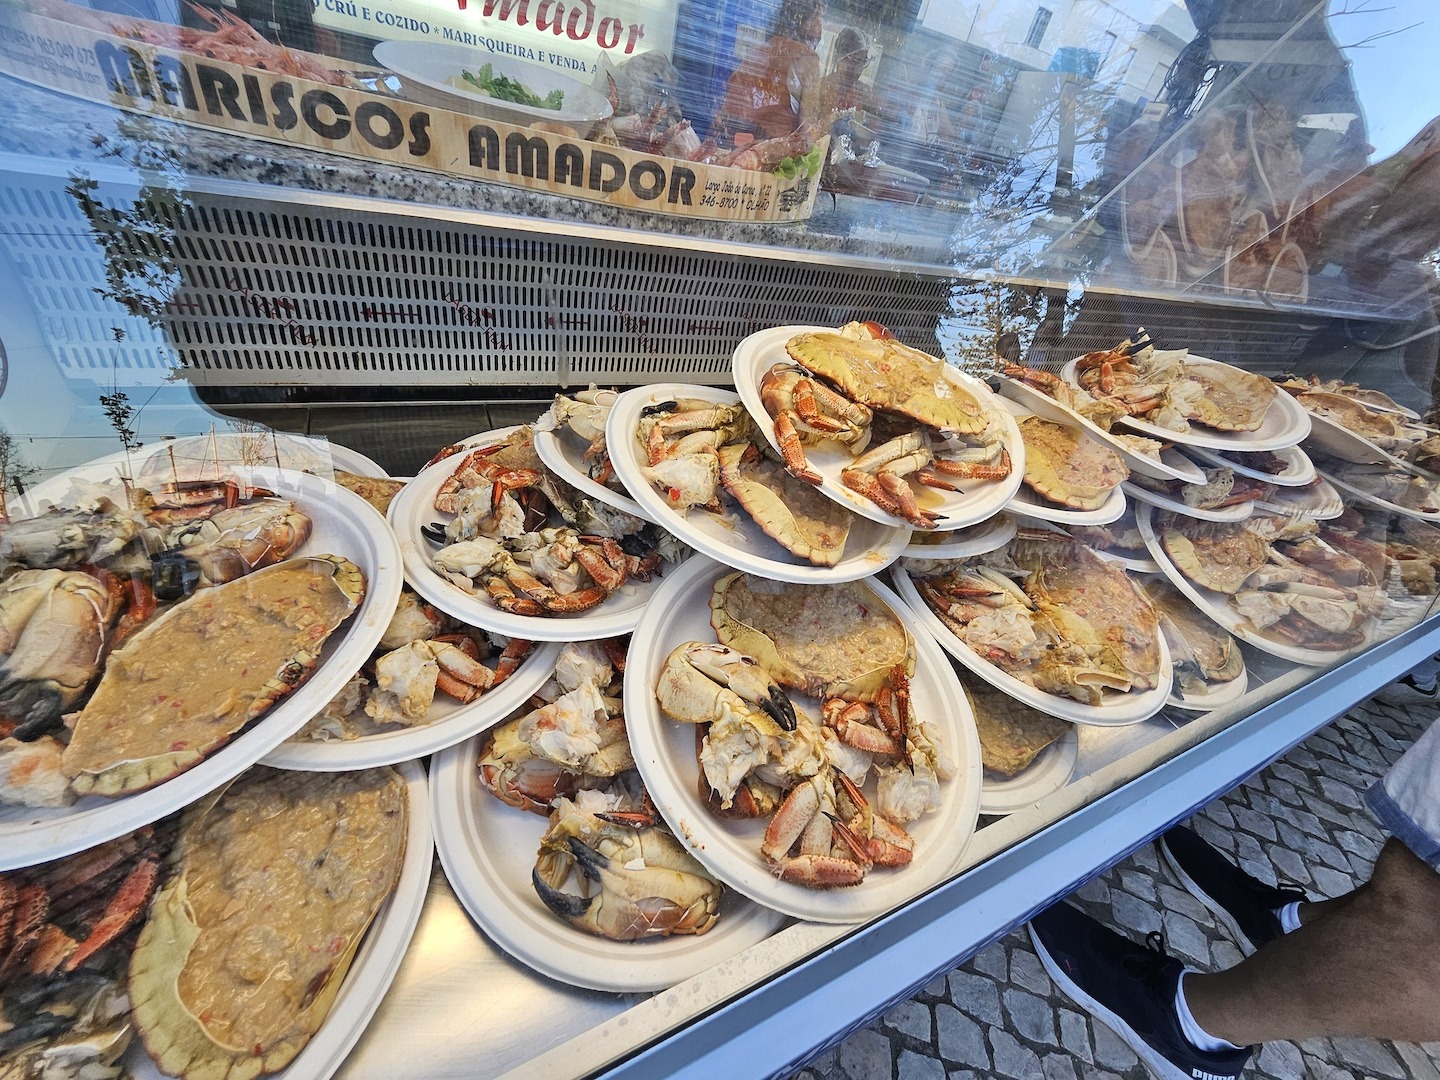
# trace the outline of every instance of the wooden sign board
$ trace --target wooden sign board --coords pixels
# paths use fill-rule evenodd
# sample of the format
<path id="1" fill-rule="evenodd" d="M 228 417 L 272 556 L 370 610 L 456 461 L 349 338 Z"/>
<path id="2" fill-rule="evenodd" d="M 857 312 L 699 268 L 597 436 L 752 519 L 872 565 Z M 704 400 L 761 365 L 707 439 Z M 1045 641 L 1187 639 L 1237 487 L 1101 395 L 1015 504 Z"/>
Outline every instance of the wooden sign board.
<path id="1" fill-rule="evenodd" d="M 228 63 L 11 9 L 0 11 L 0 71 L 26 81 L 124 110 L 260 139 L 633 209 L 693 218 L 762 222 L 802 221 L 812 214 L 818 186 L 815 179 L 708 165 L 643 153 L 414 103 L 359 90 Z M 306 62 L 324 59 L 301 53 Z"/>

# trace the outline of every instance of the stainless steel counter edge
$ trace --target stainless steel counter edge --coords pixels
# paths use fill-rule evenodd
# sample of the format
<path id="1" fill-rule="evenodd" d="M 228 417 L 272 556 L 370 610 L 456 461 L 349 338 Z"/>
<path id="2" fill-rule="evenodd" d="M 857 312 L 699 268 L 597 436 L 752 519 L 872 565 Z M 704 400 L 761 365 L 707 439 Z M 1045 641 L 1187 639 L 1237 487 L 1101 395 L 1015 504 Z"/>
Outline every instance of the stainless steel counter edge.
<path id="1" fill-rule="evenodd" d="M 979 834 L 966 855 L 969 871 L 862 929 L 797 923 L 756 947 L 536 1057 L 506 1077 L 567 1078 L 604 1072 L 613 1077 L 734 1077 L 784 1075 L 816 1052 L 836 1042 L 1088 879 L 1269 763 L 1364 698 L 1440 648 L 1440 619 L 1434 618 L 1322 674 L 1301 667 L 1270 683 L 1283 694 L 1243 718 L 1236 707 L 1209 714 Z"/>

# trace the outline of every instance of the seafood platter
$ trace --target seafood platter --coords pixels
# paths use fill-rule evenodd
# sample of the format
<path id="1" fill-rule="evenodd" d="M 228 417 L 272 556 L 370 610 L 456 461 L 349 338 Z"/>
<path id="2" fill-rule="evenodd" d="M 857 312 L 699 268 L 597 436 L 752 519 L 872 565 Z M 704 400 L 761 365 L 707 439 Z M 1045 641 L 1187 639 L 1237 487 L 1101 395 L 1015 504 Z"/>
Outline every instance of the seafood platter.
<path id="1" fill-rule="evenodd" d="M 1115 411 L 1118 422 L 1154 440 L 1223 451 L 1253 451 L 1276 450 L 1299 443 L 1311 433 L 1310 415 L 1296 400 L 1278 390 L 1270 380 L 1214 360 L 1190 354 L 1187 349 L 1158 350 L 1142 329 L 1136 341 L 1126 340 L 1112 349 L 1088 354 L 1068 362 L 1060 373 L 1064 382 L 1087 393 Z"/>
<path id="2" fill-rule="evenodd" d="M 150 1080 L 166 1075 L 192 1080 L 272 1074 L 290 1080 L 330 1077 L 364 1032 L 409 947 L 429 887 L 433 848 L 425 774 L 413 761 L 395 769 L 319 774 L 255 768 L 176 815 L 58 861 L 0 875 L 0 913 L 10 931 L 0 941 L 0 1020 L 6 1030 L 4 1065 L 9 1076 L 135 1077 Z M 234 943 L 263 937 L 265 950 L 255 960 L 286 965 L 294 979 L 249 980 Z"/>
<path id="3" fill-rule="evenodd" d="M 714 876 L 759 903 L 793 916 L 820 922 L 851 923 L 879 915 L 954 873 L 976 824 L 981 786 L 981 764 L 973 717 L 943 653 L 895 595 L 877 582 L 807 585 L 761 579 L 696 556 L 669 577 L 637 628 L 624 681 L 624 705 L 635 761 L 660 813 L 684 845 Z"/>
<path id="4" fill-rule="evenodd" d="M 1440 520 L 1440 480 L 1416 469 L 1406 469 L 1390 464 L 1364 465 L 1325 461 L 1321 475 L 1342 492 L 1364 503 L 1401 516 L 1424 520 Z"/>
<path id="5" fill-rule="evenodd" d="M 532 427 L 523 426 L 484 433 L 445 448 L 392 500 L 387 517 L 400 543 L 406 579 L 422 598 L 461 622 L 509 637 L 540 641 L 595 639 L 631 632 L 669 564 L 683 555 L 683 547 L 662 529 L 581 494 L 550 472 L 535 453 Z"/>
<path id="6" fill-rule="evenodd" d="M 1002 815 L 1016 812 L 1065 787 L 1073 774 L 1079 758 L 1079 730 L 1069 722 L 1028 707 L 962 669 L 959 673 L 976 719 L 984 772 L 980 809 L 985 815 Z"/>
<path id="7" fill-rule="evenodd" d="M 1369 643 L 1375 632 L 1375 621 L 1390 600 L 1364 561 L 1325 537 L 1318 522 L 1261 513 L 1243 522 L 1210 522 L 1144 507 L 1136 517 L 1143 538 L 1166 578 L 1202 612 L 1233 635 L 1266 652 L 1298 664 L 1327 666 Z"/>
<path id="8" fill-rule="evenodd" d="M 1125 512 L 1126 500 L 1122 485 L 1131 473 L 1123 458 L 1108 445 L 1073 423 L 1059 423 L 1030 413 L 1008 399 L 1003 405 L 1015 416 L 1025 449 L 1021 488 L 1007 505 L 1015 514 L 1063 524 L 1102 525 L 1118 520 Z"/>
<path id="9" fill-rule="evenodd" d="M 1037 523 L 1022 527 L 1008 545 L 970 559 L 912 565 L 904 559 L 893 574 L 898 591 L 917 618 L 955 659 L 976 675 L 1032 708 L 1073 722 L 1117 727 L 1143 722 L 1164 707 L 1172 682 L 1171 659 L 1154 609 L 1123 567 L 1102 557 L 1060 530 Z"/>
<path id="10" fill-rule="evenodd" d="M 773 453 L 764 454 L 756 426 L 735 393 L 711 388 L 664 384 L 637 388 L 621 395 L 608 416 L 605 438 L 613 471 L 633 494 L 643 513 L 689 546 L 728 565 L 777 580 L 797 582 L 843 582 L 871 576 L 897 559 L 910 541 L 912 529 L 905 522 L 885 523 L 857 514 L 789 474 Z"/>
<path id="11" fill-rule="evenodd" d="M 1379 393 L 1335 384 L 1310 384 L 1292 377 L 1277 384 L 1312 417 L 1312 429 L 1307 443 L 1328 457 L 1355 464 L 1388 464 L 1434 470 L 1440 463 L 1440 433 L 1422 422 L 1381 394 L 1388 406 L 1381 405 L 1372 395 Z"/>
<path id="12" fill-rule="evenodd" d="M 1300 447 L 1296 445 L 1272 451 L 1252 452 L 1248 451 L 1221 452 L 1194 446 L 1186 447 L 1186 455 L 1202 466 L 1230 468 L 1236 475 L 1282 487 L 1304 486 L 1312 481 L 1316 474 L 1315 465 Z"/>
<path id="13" fill-rule="evenodd" d="M 1190 461 L 1162 458 L 1160 452 L 1167 442 L 1113 429 L 1124 414 L 1116 405 L 1105 402 L 1054 374 L 1044 370 L 998 361 L 993 375 L 1002 395 L 1036 416 L 1063 425 L 1076 426 L 1117 453 L 1131 472 L 1164 480 L 1175 479 L 1193 483 L 1202 481 L 1200 470 Z"/>
<path id="14" fill-rule="evenodd" d="M 1245 476 L 1226 465 L 1203 470 L 1204 482 L 1194 484 L 1177 481 L 1157 481 L 1138 477 L 1126 483 L 1125 490 L 1135 501 L 1202 520 L 1223 522 L 1244 520 L 1255 512 L 1257 501 L 1272 495 L 1276 489 L 1268 483 Z M 1186 457 L 1177 450 L 1166 450 L 1163 455 L 1178 459 Z"/>
<path id="15" fill-rule="evenodd" d="M 1014 536 L 1017 526 L 1017 519 L 1009 513 L 1001 512 L 981 523 L 964 529 L 941 532 L 914 531 L 909 544 L 902 553 L 906 558 L 952 559 L 977 555 L 1004 545 Z"/>
<path id="16" fill-rule="evenodd" d="M 222 480 L 133 480 L 123 452 L 71 471 L 36 490 L 53 508 L 9 522 L 0 536 L 0 600 L 5 628 L 0 751 L 0 867 L 20 866 L 69 854 L 139 828 L 196 801 L 277 748 L 335 696 L 375 649 L 403 583 L 396 541 L 372 506 L 331 481 L 304 473 L 260 468 L 234 471 Z M 195 665 L 204 666 L 206 680 L 194 679 Z"/>
<path id="17" fill-rule="evenodd" d="M 1256 500 L 1254 504 L 1257 511 L 1317 520 L 1330 520 L 1341 516 L 1345 510 L 1345 504 L 1339 492 L 1327 477 L 1317 474 L 1314 480 L 1305 486 L 1277 487 L 1264 497 Z"/>
<path id="18" fill-rule="evenodd" d="M 560 644 L 505 637 L 457 621 L 424 601 L 406 587 L 371 658 L 300 731 L 263 759 L 265 764 L 283 768 L 330 771 L 375 767 L 426 756 L 466 739 L 505 718 L 552 676 Z"/>
<path id="19" fill-rule="evenodd" d="M 1129 501 L 1122 517 L 1103 526 L 1076 526 L 1066 530 L 1071 537 L 1088 547 L 1102 558 L 1114 561 L 1135 573 L 1159 573 L 1159 568 L 1150 555 L 1136 523 L 1136 502 Z"/>
<path id="20" fill-rule="evenodd" d="M 941 360 L 897 342 L 880 324 L 855 322 L 840 328 L 784 326 L 752 333 L 734 350 L 732 371 L 737 391 L 756 425 L 792 475 L 853 512 L 881 523 L 937 531 L 960 529 L 989 519 L 1017 493 L 1023 472 L 1023 445 L 1014 419 L 985 384 Z"/>
<path id="21" fill-rule="evenodd" d="M 619 397 L 618 390 L 591 388 L 573 395 L 557 394 L 555 403 L 534 422 L 535 450 L 545 466 L 566 483 L 591 498 L 642 520 L 651 520 L 617 475 L 609 456 L 606 440 L 606 426 L 609 414 Z"/>
<path id="22" fill-rule="evenodd" d="M 552 685 L 541 692 L 545 704 L 522 707 L 499 728 L 439 754 L 431 767 L 436 842 L 447 876 L 469 914 L 505 951 L 538 971 L 572 985 L 614 992 L 660 990 L 706 969 L 772 934 L 784 917 L 722 886 L 679 842 L 658 815 L 636 771 L 621 709 L 621 685 L 628 676 L 625 639 L 564 645 Z"/>
<path id="23" fill-rule="evenodd" d="M 1190 711 L 1206 712 L 1236 700 L 1247 690 L 1248 676 L 1239 643 L 1160 575 L 1156 574 L 1141 583 L 1141 589 L 1156 611 L 1162 632 L 1171 656 L 1174 678 L 1171 697 L 1166 704 Z"/>

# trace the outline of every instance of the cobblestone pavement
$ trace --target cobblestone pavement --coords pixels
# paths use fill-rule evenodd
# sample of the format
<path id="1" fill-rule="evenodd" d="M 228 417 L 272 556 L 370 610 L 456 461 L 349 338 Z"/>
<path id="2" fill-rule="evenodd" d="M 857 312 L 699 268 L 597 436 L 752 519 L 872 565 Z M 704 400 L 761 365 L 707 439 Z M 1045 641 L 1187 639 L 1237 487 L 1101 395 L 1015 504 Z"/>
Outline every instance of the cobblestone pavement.
<path id="1" fill-rule="evenodd" d="M 1150 1074 L 1121 1039 L 1071 1003 L 1053 986 L 1022 930 L 1009 935 L 804 1068 L 793 1080 L 968 1080 L 987 1077 L 1056 1080 L 1148 1080 Z M 1422 708 L 1413 712 L 1372 701 L 1364 703 L 1195 816 L 1188 824 L 1260 880 L 1289 879 L 1317 899 L 1341 895 L 1368 878 L 1384 836 L 1360 796 L 1421 733 L 1430 717 Z M 1088 883 L 1073 896 L 1091 915 L 1140 941 L 1149 930 L 1164 930 L 1170 952 L 1202 971 L 1228 967 L 1242 959 L 1239 950 L 1198 903 L 1163 868 L 1151 844 Z M 1345 1038 L 1267 1044 L 1251 1062 L 1246 1076 L 1268 1080 L 1340 1080 L 1350 1077 L 1440 1080 L 1440 1043 L 1409 1045 Z"/>

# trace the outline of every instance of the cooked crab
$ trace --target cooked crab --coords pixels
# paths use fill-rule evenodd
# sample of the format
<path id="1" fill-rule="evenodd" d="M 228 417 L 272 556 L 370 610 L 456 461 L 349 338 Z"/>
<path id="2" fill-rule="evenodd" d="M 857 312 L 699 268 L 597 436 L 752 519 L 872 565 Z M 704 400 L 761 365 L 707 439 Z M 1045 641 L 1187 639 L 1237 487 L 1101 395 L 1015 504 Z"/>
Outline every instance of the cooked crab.
<path id="1" fill-rule="evenodd" d="M 763 456 L 753 444 L 727 444 L 719 449 L 720 478 L 726 490 L 770 537 L 791 553 L 816 565 L 833 567 L 842 556 L 854 515 L 806 484 L 795 479 L 782 467 Z"/>
<path id="2" fill-rule="evenodd" d="M 1024 482 L 1044 498 L 1060 505 L 1082 510 L 1094 510 L 1104 503 L 1116 486 L 1129 476 L 1129 471 L 1118 454 L 1078 430 L 1033 416 L 1027 416 L 1018 424 L 1025 447 Z"/>
<path id="3" fill-rule="evenodd" d="M 1162 511 L 1156 517 L 1156 528 L 1164 550 L 1183 575 L 1204 588 L 1227 594 L 1236 593 L 1251 575 L 1269 560 L 1270 543 L 1249 527 L 1247 522 L 1231 523 L 1208 522 Z"/>
<path id="4" fill-rule="evenodd" d="M 1343 394 L 1312 390 L 1297 395 L 1297 399 L 1308 411 L 1331 421 L 1385 449 L 1401 448 L 1415 441 L 1408 436 L 1401 418 L 1393 414 L 1375 411 Z"/>
<path id="5" fill-rule="evenodd" d="M 953 491 L 961 479 L 998 480 L 1009 475 L 1012 462 L 997 432 L 995 411 L 972 392 L 948 376 L 944 361 L 899 344 L 878 324 L 851 323 L 838 332 L 806 333 L 790 338 L 785 348 L 795 364 L 776 364 L 761 379 L 761 400 L 774 421 L 775 439 L 789 472 L 796 478 L 817 486 L 823 479 L 806 460 L 803 443 L 827 440 L 848 445 L 857 456 L 841 470 L 840 481 L 881 508 L 921 528 L 933 527 L 941 517 L 922 508 L 908 479 Z M 888 426 L 878 445 L 869 446 L 872 423 Z"/>
<path id="6" fill-rule="evenodd" d="M 1141 587 L 1158 613 L 1161 628 L 1170 652 L 1177 682 L 1184 693 L 1204 693 L 1214 684 L 1231 682 L 1241 674 L 1244 666 L 1238 643 L 1203 614 L 1182 594 L 1166 581 L 1151 579 Z"/>

